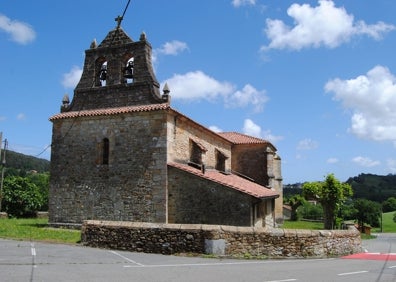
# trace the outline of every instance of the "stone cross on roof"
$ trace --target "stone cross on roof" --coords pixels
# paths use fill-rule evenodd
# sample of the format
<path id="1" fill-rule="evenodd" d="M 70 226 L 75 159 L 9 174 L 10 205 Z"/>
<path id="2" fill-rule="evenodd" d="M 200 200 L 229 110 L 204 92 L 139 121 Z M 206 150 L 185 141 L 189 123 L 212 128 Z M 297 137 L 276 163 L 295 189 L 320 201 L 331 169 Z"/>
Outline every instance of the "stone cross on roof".
<path id="1" fill-rule="evenodd" d="M 123 19 L 123 17 L 121 16 L 117 16 L 115 19 L 115 20 L 117 23 L 117 28 L 119 28 Z"/>

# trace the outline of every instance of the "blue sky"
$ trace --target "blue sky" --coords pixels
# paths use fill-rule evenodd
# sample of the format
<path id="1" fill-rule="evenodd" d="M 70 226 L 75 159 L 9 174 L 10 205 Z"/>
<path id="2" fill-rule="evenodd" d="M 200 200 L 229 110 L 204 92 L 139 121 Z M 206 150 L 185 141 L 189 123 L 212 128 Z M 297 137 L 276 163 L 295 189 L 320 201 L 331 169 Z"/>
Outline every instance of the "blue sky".
<path id="1" fill-rule="evenodd" d="M 396 35 L 396 0 L 297 1 L 231 0 L 132 0 L 122 23 L 122 28 L 135 41 L 144 30 L 153 48 L 153 59 L 156 75 L 162 87 L 166 81 L 171 91 L 172 107 L 205 126 L 217 131 L 237 131 L 269 140 L 276 146 L 282 159 L 282 172 L 285 184 L 299 182 L 323 180 L 328 173 L 334 173 L 342 182 L 361 173 L 387 174 L 396 172 L 396 62 L 395 57 Z M 1 83 L 0 130 L 9 143 L 9 149 L 30 155 L 49 159 L 52 125 L 47 118 L 59 112 L 62 97 L 66 92 L 71 97 L 81 74 L 85 52 L 94 38 L 99 42 L 116 26 L 115 17 L 123 13 L 127 1 L 77 0 L 62 1 L 38 0 L 32 1 L 4 0 L 0 8 L 0 79 Z"/>

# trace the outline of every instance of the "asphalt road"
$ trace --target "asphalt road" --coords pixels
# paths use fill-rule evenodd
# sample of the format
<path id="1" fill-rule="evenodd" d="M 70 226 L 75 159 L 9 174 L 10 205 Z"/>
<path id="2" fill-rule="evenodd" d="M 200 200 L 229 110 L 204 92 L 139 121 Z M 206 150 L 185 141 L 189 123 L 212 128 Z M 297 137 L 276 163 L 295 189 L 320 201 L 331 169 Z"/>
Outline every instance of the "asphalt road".
<path id="1" fill-rule="evenodd" d="M 369 253 L 383 254 L 376 259 L 348 259 L 344 258 L 328 259 L 245 260 L 219 259 L 196 257 L 169 256 L 90 248 L 86 247 L 35 242 L 6 240 L 0 239 L 0 281 L 125 281 L 170 281 L 174 282 L 197 281 L 217 281 L 237 282 L 244 281 L 253 282 L 258 281 L 262 282 L 315 281 L 346 281 L 351 282 L 378 281 L 396 281 L 396 234 L 380 234 L 377 239 L 364 241 L 363 246 Z"/>

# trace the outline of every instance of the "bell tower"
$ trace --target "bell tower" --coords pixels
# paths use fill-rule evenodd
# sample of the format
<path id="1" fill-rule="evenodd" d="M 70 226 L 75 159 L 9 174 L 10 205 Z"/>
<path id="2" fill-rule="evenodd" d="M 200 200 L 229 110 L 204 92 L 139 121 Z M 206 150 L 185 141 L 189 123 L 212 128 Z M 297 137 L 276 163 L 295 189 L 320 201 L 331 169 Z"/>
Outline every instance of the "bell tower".
<path id="1" fill-rule="evenodd" d="M 145 32 L 140 35 L 139 41 L 134 42 L 124 31 L 120 26 L 120 20 L 119 23 L 115 29 L 109 32 L 103 41 L 98 46 L 95 39 L 91 44 L 90 48 L 85 51 L 85 59 L 83 71 L 80 81 L 74 91 L 74 97 L 70 104 L 67 99 L 63 101 L 61 112 L 77 111 L 104 108 L 110 108 L 164 103 L 168 103 L 168 96 L 160 96 L 159 84 L 153 71 L 151 58 L 152 52 L 152 48 L 146 37 Z"/>

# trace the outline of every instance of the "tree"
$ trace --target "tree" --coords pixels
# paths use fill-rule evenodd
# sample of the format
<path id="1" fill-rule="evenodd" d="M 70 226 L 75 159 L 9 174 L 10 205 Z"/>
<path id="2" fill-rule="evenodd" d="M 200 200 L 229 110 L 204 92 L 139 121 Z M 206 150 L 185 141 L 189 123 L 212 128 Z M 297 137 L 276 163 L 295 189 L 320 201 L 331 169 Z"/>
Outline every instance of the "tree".
<path id="1" fill-rule="evenodd" d="M 356 210 L 356 214 L 355 216 L 357 220 L 360 227 L 363 227 L 365 223 L 370 225 L 374 227 L 379 227 L 380 225 L 381 210 L 381 206 L 379 203 L 365 199 L 358 199 L 354 201 L 354 207 Z"/>
<path id="2" fill-rule="evenodd" d="M 297 209 L 299 207 L 305 203 L 306 202 L 303 196 L 298 194 L 295 195 L 288 199 L 286 203 L 291 206 L 291 218 L 289 218 L 293 221 L 297 221 L 298 220 Z"/>
<path id="3" fill-rule="evenodd" d="M 3 203 L 2 206 L 7 213 L 11 216 L 17 217 L 32 216 L 36 210 L 37 211 L 39 207 L 43 205 L 43 198 L 38 187 L 27 178 L 24 178 L 20 176 L 12 176 L 5 178 L 4 183 Z"/>
<path id="4" fill-rule="evenodd" d="M 395 197 L 391 197 L 389 198 L 382 203 L 382 206 L 383 212 L 387 212 L 396 211 L 396 199 Z"/>
<path id="5" fill-rule="evenodd" d="M 316 200 L 321 203 L 323 209 L 324 217 L 324 229 L 333 229 L 335 225 L 336 216 L 342 205 L 347 198 L 352 196 L 353 193 L 350 185 L 346 183 L 342 183 L 337 179 L 335 178 L 334 174 L 330 174 L 326 177 L 324 182 L 308 182 L 304 183 L 303 188 L 303 195 L 308 199 L 312 199 Z"/>

